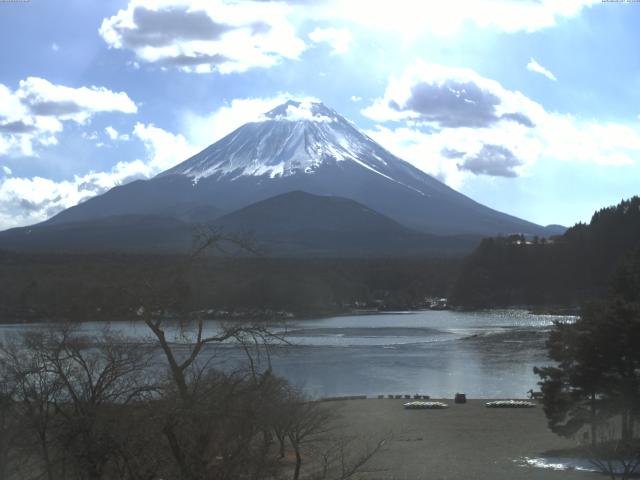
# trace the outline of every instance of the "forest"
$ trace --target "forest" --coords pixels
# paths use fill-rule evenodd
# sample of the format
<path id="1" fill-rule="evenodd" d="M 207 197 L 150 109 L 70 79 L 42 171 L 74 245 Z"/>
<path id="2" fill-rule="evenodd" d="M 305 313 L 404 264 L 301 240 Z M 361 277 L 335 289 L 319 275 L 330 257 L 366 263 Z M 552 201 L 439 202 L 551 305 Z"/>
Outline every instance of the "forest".
<path id="1" fill-rule="evenodd" d="M 615 271 L 640 244 L 640 197 L 634 197 L 619 204 L 596 211 L 589 224 L 578 223 L 563 234 L 549 239 L 529 238 L 517 235 L 484 239 L 475 251 L 465 259 L 451 293 L 451 302 L 457 306 L 470 309 L 520 305 L 524 306 L 577 307 L 585 301 L 606 294 Z"/>
<path id="2" fill-rule="evenodd" d="M 203 257 L 193 262 L 186 256 L 115 254 L 26 254 L 0 251 L 0 318 L 3 322 L 50 320 L 115 320 L 136 318 L 144 291 L 151 285 L 170 315 L 180 315 L 186 312 L 203 312 L 210 316 L 226 317 L 233 316 L 279 315 L 314 316 L 368 309 L 382 310 L 418 308 L 424 304 L 426 297 L 445 297 L 456 275 L 460 258 L 439 259 L 419 258 L 303 259 L 252 257 Z"/>
<path id="3" fill-rule="evenodd" d="M 580 223 L 568 229 L 565 234 L 547 239 L 517 235 L 484 239 L 473 253 L 465 258 L 292 258 L 267 257 L 254 255 L 203 256 L 192 262 L 189 255 L 93 254 L 64 253 L 42 254 L 0 251 L 0 321 L 81 320 L 121 320 L 136 318 L 143 294 L 151 285 L 170 316 L 198 312 L 221 318 L 268 316 L 316 316 L 364 310 L 402 310 L 424 308 L 430 298 L 446 297 L 455 308 L 472 309 L 517 306 L 537 308 L 577 308 L 585 301 L 606 294 L 614 272 L 640 244 L 640 197 L 634 197 L 614 206 L 597 211 L 588 224 Z"/>

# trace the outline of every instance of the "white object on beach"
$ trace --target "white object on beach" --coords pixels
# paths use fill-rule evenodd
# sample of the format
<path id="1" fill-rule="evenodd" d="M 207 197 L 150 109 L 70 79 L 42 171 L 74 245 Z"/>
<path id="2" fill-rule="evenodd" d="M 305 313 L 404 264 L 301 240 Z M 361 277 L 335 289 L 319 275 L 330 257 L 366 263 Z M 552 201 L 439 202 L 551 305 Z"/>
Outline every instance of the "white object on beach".
<path id="1" fill-rule="evenodd" d="M 493 408 L 531 408 L 536 406 L 534 403 L 526 401 L 508 400 L 501 400 L 497 401 L 486 402 L 486 407 Z"/>
<path id="2" fill-rule="evenodd" d="M 414 402 L 409 402 L 404 404 L 404 409 L 444 409 L 449 407 L 446 403 L 439 402 L 412 401 Z"/>

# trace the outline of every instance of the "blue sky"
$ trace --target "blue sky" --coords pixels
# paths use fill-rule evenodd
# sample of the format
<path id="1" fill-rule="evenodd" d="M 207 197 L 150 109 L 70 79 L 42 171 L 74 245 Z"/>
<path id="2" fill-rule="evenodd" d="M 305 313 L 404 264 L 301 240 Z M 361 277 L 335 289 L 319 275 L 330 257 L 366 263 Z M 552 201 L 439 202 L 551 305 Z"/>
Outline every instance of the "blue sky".
<path id="1" fill-rule="evenodd" d="M 0 3 L 0 162 L 0 229 L 42 221 L 60 210 L 124 182 L 149 177 L 181 161 L 288 98 L 314 97 L 336 110 L 392 152 L 480 202 L 497 209 L 541 224 L 587 222 L 594 210 L 639 193 L 640 161 L 640 34 L 640 3 L 585 0 L 529 1 L 484 0 L 451 2 L 331 0 L 248 1 L 120 0 L 35 0 Z"/>

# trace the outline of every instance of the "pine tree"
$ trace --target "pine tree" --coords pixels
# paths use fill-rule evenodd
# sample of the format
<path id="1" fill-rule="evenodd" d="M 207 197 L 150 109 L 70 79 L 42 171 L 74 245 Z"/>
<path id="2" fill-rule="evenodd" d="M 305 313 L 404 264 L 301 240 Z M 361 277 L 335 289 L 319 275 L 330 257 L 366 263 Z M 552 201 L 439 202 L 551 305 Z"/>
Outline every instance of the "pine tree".
<path id="1" fill-rule="evenodd" d="M 619 417 L 622 443 L 629 443 L 632 439 L 635 423 L 640 417 L 640 249 L 630 256 L 616 273 L 610 295 L 604 300 L 583 306 L 580 318 L 574 323 L 557 323 L 547 343 L 549 357 L 558 364 L 552 367 L 534 368 L 535 373 L 539 375 L 545 412 L 551 430 L 563 436 L 572 436 L 587 424 L 591 426 L 591 442 L 595 443 L 597 436 L 597 425 L 614 416 Z"/>

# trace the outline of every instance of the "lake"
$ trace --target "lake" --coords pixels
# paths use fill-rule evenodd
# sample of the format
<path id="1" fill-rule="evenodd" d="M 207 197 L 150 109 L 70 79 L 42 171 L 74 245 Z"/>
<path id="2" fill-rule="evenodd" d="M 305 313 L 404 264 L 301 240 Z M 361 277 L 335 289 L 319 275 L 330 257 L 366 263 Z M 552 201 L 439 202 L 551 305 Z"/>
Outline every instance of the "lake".
<path id="1" fill-rule="evenodd" d="M 340 316 L 310 320 L 292 321 L 286 325 L 287 337 L 291 344 L 274 348 L 272 362 L 275 373 L 282 375 L 313 397 L 350 395 L 427 394 L 433 397 L 451 398 L 457 391 L 471 398 L 522 398 L 530 388 L 537 389 L 533 367 L 550 364 L 543 346 L 555 320 L 572 321 L 575 317 L 530 314 L 522 310 L 492 310 L 483 312 L 426 311 Z M 243 358 L 237 348 L 227 345 L 206 350 L 204 356 L 214 356 L 221 366 L 235 365 Z M 110 328 L 140 340 L 148 337 L 147 327 L 142 322 L 111 322 Z M 0 334 L 40 328 L 38 324 L 28 325 L 1 325 Z M 87 322 L 79 325 L 82 332 L 93 333 L 105 327 L 105 323 Z M 214 331 L 220 327 L 220 322 L 207 321 L 207 330 Z"/>

